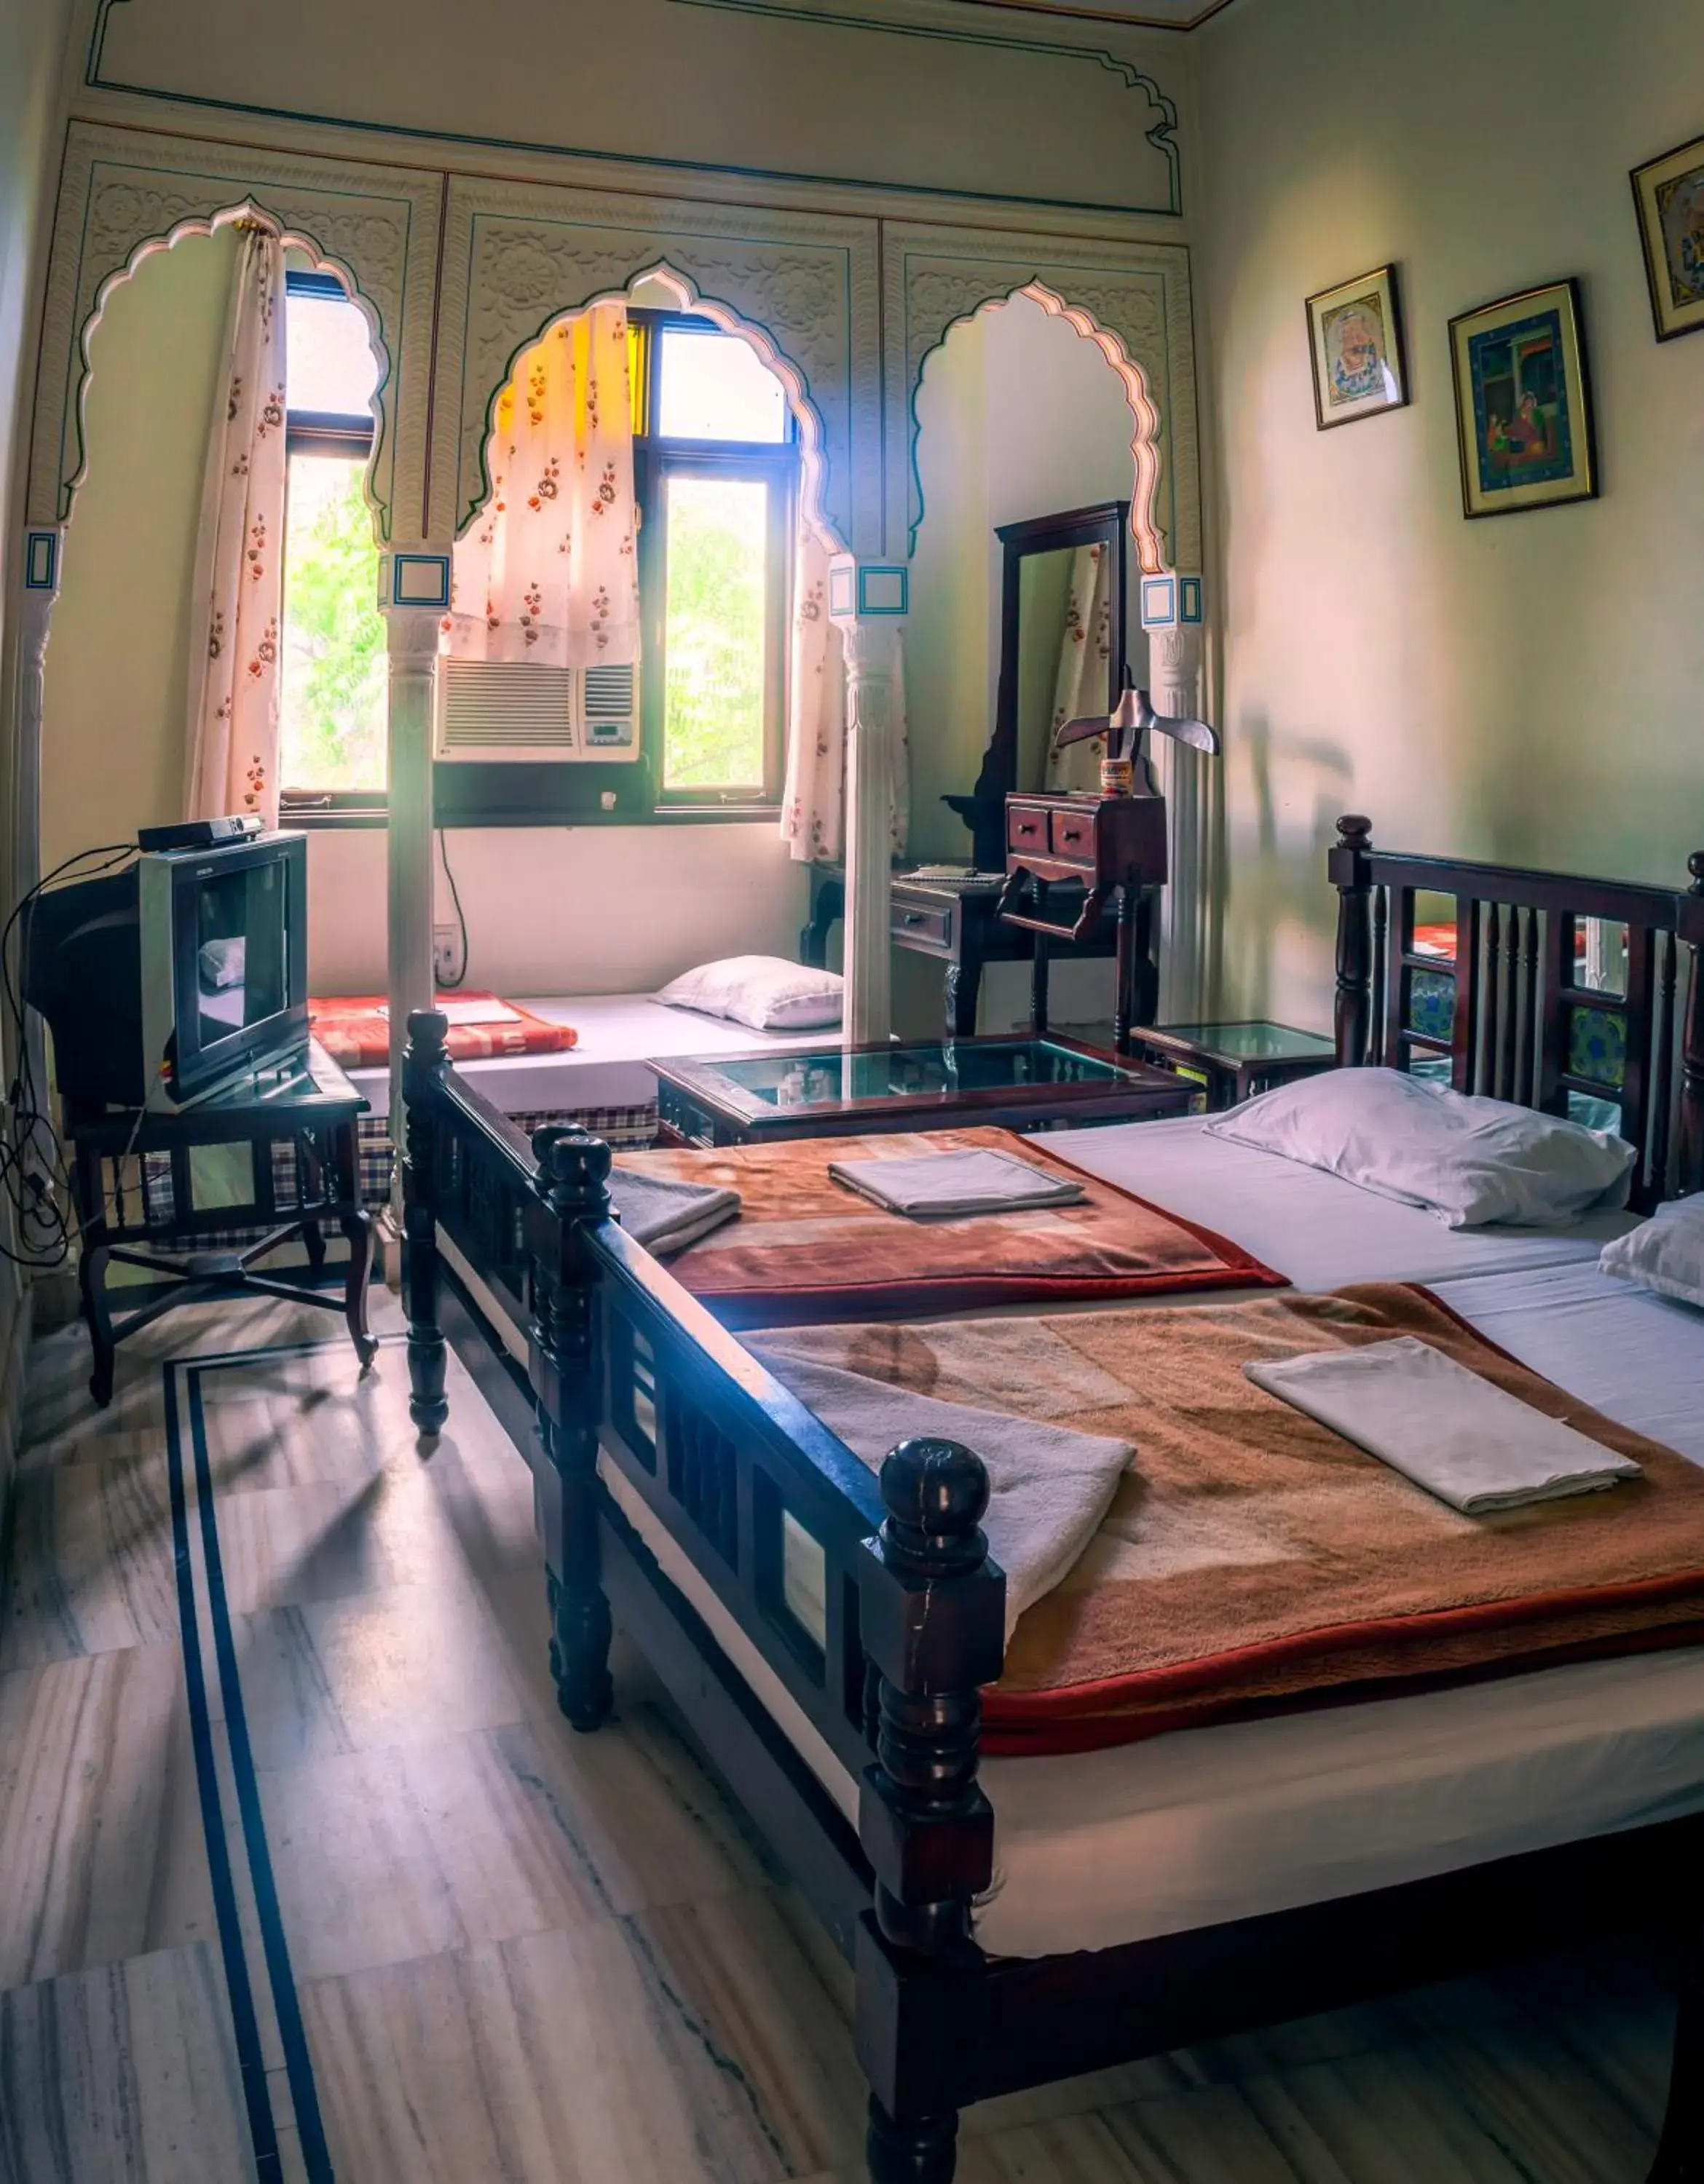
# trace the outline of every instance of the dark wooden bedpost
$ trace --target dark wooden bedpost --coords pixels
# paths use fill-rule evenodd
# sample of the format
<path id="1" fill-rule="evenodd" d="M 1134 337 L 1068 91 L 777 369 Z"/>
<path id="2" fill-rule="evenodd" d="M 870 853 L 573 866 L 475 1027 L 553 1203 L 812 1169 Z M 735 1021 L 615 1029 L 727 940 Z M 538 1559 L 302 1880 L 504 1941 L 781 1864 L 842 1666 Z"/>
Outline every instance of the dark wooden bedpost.
<path id="1" fill-rule="evenodd" d="M 537 1480 L 537 1501 L 545 1546 L 551 1622 L 550 1663 L 561 1710 L 576 1730 L 593 1731 L 608 1718 L 613 1697 L 608 1664 L 612 1618 L 601 1584 L 596 1486 L 601 1388 L 594 1271 L 584 1247 L 584 1229 L 608 1217 L 611 1148 L 584 1129 L 546 1126 L 534 1133 L 532 1143 L 539 1173 L 527 1222 L 533 1267 L 530 1371 L 546 1465 Z"/>
<path id="2" fill-rule="evenodd" d="M 1335 1034 L 1338 1066 L 1360 1067 L 1367 1063 L 1372 1022 L 1372 889 L 1367 864 L 1372 822 L 1364 816 L 1345 815 L 1338 820 L 1338 840 L 1328 856 L 1328 872 L 1340 895 L 1336 961 Z"/>
<path id="3" fill-rule="evenodd" d="M 1677 939 L 1690 950 L 1682 1047 L 1682 1072 L 1679 1120 L 1679 1187 L 1683 1194 L 1704 1190 L 1704 851 L 1698 851 L 1688 860 L 1693 883 L 1680 905 Z"/>
<path id="4" fill-rule="evenodd" d="M 436 1106 L 447 1058 L 448 1018 L 440 1011 L 433 1010 L 411 1011 L 403 1067 L 405 1142 L 400 1149 L 403 1209 L 403 1292 L 408 1327 L 407 1360 L 411 1389 L 410 1416 L 422 1439 L 437 1436 L 448 1417 L 445 1394 L 446 1346 L 438 1313 L 439 1261 L 434 1209 Z"/>
<path id="5" fill-rule="evenodd" d="M 872 2088 L 867 2152 L 872 2184 L 947 2184 L 955 2171 L 958 2111 L 974 2070 L 982 1958 L 971 1937 L 971 1903 L 992 1877 L 993 1814 L 978 1784 L 980 1686 L 998 1678 L 1003 1657 L 1005 1585 L 979 1524 L 990 1497 L 986 1471 L 975 1453 L 953 1441 L 919 1439 L 902 1443 L 885 1460 L 880 1484 L 886 1515 L 859 1593 L 864 1651 L 878 1674 L 874 1763 L 863 1775 L 858 1832 L 875 1875 L 874 1908 L 863 1920 L 857 1948 L 857 2042 Z"/>

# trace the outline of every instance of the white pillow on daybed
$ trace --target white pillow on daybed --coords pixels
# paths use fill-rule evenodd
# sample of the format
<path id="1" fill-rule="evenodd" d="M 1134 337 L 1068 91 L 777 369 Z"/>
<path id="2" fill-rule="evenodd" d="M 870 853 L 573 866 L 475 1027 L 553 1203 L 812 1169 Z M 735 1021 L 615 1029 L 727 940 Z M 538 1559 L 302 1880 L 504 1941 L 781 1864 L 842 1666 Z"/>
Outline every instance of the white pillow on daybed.
<path id="1" fill-rule="evenodd" d="M 687 972 L 659 991 L 655 998 L 662 1004 L 732 1020 L 762 1031 L 803 1030 L 838 1025 L 841 1019 L 843 982 L 840 975 L 768 956 L 747 956 L 709 963 Z"/>
<path id="2" fill-rule="evenodd" d="M 1704 1307 L 1704 1195 L 1696 1195 L 1662 1205 L 1648 1221 L 1605 1246 L 1598 1262 L 1602 1272 L 1623 1278 L 1648 1290 L 1693 1306 Z"/>
<path id="3" fill-rule="evenodd" d="M 1454 1228 L 1497 1222 L 1525 1226 L 1560 1226 L 1573 1222 L 1588 1211 L 1625 1204 L 1635 1150 L 1620 1137 L 1492 1099 L 1460 1095 L 1450 1088 L 1388 1068 L 1339 1069 L 1282 1086 L 1217 1118 L 1208 1128 L 1216 1135 L 1332 1173 L 1382 1195 L 1429 1211 Z"/>

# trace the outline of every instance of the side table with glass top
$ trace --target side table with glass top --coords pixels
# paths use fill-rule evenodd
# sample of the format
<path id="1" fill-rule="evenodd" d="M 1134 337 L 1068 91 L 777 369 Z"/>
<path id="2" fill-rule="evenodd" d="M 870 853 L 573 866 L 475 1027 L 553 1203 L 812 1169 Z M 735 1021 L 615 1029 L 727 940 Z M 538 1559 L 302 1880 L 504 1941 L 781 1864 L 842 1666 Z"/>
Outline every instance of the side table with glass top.
<path id="1" fill-rule="evenodd" d="M 841 1135 L 987 1124 L 1023 1131 L 1181 1115 L 1189 1109 L 1192 1087 L 1169 1070 L 1139 1061 L 1116 1061 L 1059 1040 L 1012 1036 L 740 1056 L 655 1060 L 662 1143 L 701 1147 L 825 1135 Z"/>
<path id="2" fill-rule="evenodd" d="M 1141 1027 L 1133 1033 L 1134 1047 L 1158 1064 L 1204 1087 L 1208 1112 L 1221 1112 L 1260 1093 L 1338 1066 L 1335 1043 L 1331 1037 L 1264 1020 L 1251 1020 Z"/>

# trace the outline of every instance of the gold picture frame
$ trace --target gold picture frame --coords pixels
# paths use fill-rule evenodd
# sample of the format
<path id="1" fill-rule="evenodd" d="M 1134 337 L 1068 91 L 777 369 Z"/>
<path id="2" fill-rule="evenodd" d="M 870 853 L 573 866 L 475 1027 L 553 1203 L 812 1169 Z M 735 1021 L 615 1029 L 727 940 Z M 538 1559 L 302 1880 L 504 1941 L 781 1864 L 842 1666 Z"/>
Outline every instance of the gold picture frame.
<path id="1" fill-rule="evenodd" d="M 1487 303 L 1449 321 L 1464 512 L 1470 518 L 1507 514 L 1595 497 L 1600 490 L 1589 379 L 1578 282 L 1567 278 Z"/>
<path id="2" fill-rule="evenodd" d="M 1387 265 L 1308 298 L 1305 304 L 1312 365 L 1312 380 L 1317 428 L 1322 431 L 1405 406 L 1410 398 L 1397 276 L 1394 265 Z"/>
<path id="3" fill-rule="evenodd" d="M 1704 330 L 1704 136 L 1700 136 L 1632 170 L 1630 174 L 1657 340 L 1666 341 Z"/>

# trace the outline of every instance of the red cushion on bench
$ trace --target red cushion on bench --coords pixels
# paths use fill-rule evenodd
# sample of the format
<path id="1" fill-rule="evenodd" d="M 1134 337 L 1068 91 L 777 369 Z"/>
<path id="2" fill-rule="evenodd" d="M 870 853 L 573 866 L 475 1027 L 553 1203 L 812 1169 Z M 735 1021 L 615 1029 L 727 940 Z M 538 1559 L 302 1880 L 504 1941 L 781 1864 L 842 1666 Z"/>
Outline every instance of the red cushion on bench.
<path id="1" fill-rule="evenodd" d="M 344 1067 L 383 1066 L 388 1059 L 390 1028 L 383 994 L 310 999 L 310 1028 L 329 1055 Z M 489 1023 L 451 1025 L 446 1050 L 452 1061 L 563 1051 L 577 1045 L 577 1032 L 571 1027 L 545 1021 L 510 1001 L 500 1005 L 513 1012 L 513 1018 Z M 464 989 L 439 996 L 439 1003 L 496 1002 L 496 995 Z"/>

